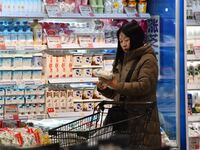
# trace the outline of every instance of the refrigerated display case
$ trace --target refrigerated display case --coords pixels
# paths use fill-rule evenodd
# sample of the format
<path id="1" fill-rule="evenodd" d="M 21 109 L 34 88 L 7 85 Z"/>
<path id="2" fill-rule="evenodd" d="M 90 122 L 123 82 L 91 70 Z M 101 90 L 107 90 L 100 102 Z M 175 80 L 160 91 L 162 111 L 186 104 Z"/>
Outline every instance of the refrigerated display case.
<path id="1" fill-rule="evenodd" d="M 181 68 L 180 63 L 183 58 L 181 57 L 182 49 L 180 49 L 180 42 L 181 44 L 180 38 L 183 38 L 179 35 L 181 27 L 181 10 L 182 6 L 180 5 L 184 2 L 178 1 L 170 1 L 170 2 L 166 0 L 162 1 L 156 0 L 150 0 L 148 8 L 151 15 L 159 15 L 160 19 L 160 45 L 159 49 L 160 53 L 160 78 L 158 82 L 157 93 L 158 107 L 160 114 L 160 118 L 161 126 L 167 134 L 172 143 L 180 149 L 185 149 L 184 141 L 185 131 L 184 127 L 185 123 L 184 124 L 180 124 L 182 116 L 185 119 L 185 114 L 181 116 L 181 109 L 185 109 L 185 105 L 180 104 L 181 92 L 181 85 L 184 81 L 181 76 L 184 68 Z M 184 108 L 178 108 L 182 105 Z M 179 135 L 182 134 L 182 137 Z M 183 90 L 184 92 L 184 85 Z"/>
<path id="2" fill-rule="evenodd" d="M 186 34 L 185 43 L 185 52 L 186 56 L 185 58 L 186 66 L 185 64 L 187 74 L 186 79 L 187 89 L 186 87 L 187 101 L 186 117 L 187 119 L 187 135 L 188 149 L 195 150 L 195 149 L 199 149 L 200 146 L 199 141 L 200 141 L 199 124 L 200 119 L 199 114 L 199 103 L 200 101 L 199 96 L 200 92 L 199 81 L 199 65 L 200 61 L 199 56 L 199 39 L 200 35 L 199 32 L 200 28 L 199 19 L 199 9 L 200 1 L 192 0 L 187 0 L 185 4 L 185 16 L 186 22 L 185 27 L 186 31 L 185 36 Z"/>
<path id="3" fill-rule="evenodd" d="M 5 1 L 1 1 L 2 8 L 0 17 L 5 18 L 7 17 L 6 21 L 0 21 L 1 36 L 3 41 L 0 45 L 2 52 L 0 59 L 5 66 L 0 68 L 2 89 L 0 92 L 0 101 L 2 104 L 0 110 L 1 117 L 4 118 L 5 106 L 13 104 L 17 107 L 21 119 L 41 119 L 49 116 L 53 118 L 59 118 L 66 117 L 71 119 L 84 116 L 92 112 L 92 108 L 100 101 L 105 99 L 96 92 L 94 82 L 99 81 L 91 75 L 94 69 L 104 68 L 111 69 L 113 59 L 116 47 L 116 38 L 115 33 L 118 27 L 127 20 L 135 19 L 140 21 L 146 31 L 148 36 L 147 40 L 151 43 L 156 52 L 159 66 L 159 78 L 157 95 L 162 131 L 165 132 L 168 138 L 166 144 L 180 147 L 179 137 L 180 129 L 178 125 L 179 108 L 179 86 L 178 82 L 179 74 L 179 66 L 177 60 L 179 56 L 179 37 L 177 28 L 181 25 L 178 24 L 179 15 L 175 15 L 179 10 L 179 5 L 178 1 L 167 1 L 149 0 L 147 4 L 147 13 L 142 12 L 137 15 L 135 6 L 131 9 L 126 9 L 126 12 L 122 13 L 122 1 L 113 0 L 113 5 L 106 3 L 106 9 L 102 6 L 88 5 L 84 5 L 79 13 L 77 5 L 81 0 L 76 3 L 61 2 L 52 4 L 54 1 L 43 0 L 29 1 L 34 7 L 30 9 L 29 5 L 26 0 L 21 0 L 16 5 L 23 6 L 23 2 L 25 7 L 15 7 L 14 1 Z M 43 39 L 37 39 L 35 43 L 30 39 L 30 35 L 34 37 L 33 32 L 29 32 L 31 27 L 27 23 L 33 23 L 33 19 L 37 19 L 35 29 L 43 28 Z M 26 36 L 29 37 L 28 41 L 24 41 L 23 36 L 17 34 L 14 29 L 7 27 L 13 24 L 26 31 Z M 37 66 L 42 53 L 42 61 L 45 66 Z M 30 66 L 21 68 L 16 66 L 22 63 Z M 7 118 L 12 119 L 12 116 L 6 115 Z M 101 13 L 104 8 L 107 13 Z M 83 65 L 79 60 L 85 60 Z M 71 97 L 76 95 L 76 101 Z M 148 28 L 144 27 L 148 21 Z M 9 42 L 8 33 L 11 35 Z M 23 43 L 18 46 L 18 42 Z M 35 105 L 35 103 L 40 103 L 40 105 Z M 104 24 L 104 29 L 101 28 Z M 23 31 L 17 28 L 18 31 Z M 19 39 L 16 39 L 16 34 Z M 41 54 L 34 54 L 37 52 Z"/>

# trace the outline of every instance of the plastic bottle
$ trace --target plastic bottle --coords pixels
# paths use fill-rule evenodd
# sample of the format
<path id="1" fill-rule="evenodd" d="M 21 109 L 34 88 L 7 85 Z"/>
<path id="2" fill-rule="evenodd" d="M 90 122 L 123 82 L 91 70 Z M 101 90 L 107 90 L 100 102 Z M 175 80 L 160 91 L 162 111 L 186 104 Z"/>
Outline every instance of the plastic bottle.
<path id="1" fill-rule="evenodd" d="M 145 0 L 139 0 L 138 5 L 138 12 L 141 13 L 146 13 L 147 7 L 147 1 Z"/>
<path id="2" fill-rule="evenodd" d="M 33 24 L 31 25 L 33 33 L 34 46 L 35 45 L 42 45 L 42 27 L 38 22 L 38 20 L 34 20 Z"/>
<path id="3" fill-rule="evenodd" d="M 11 46 L 12 46 L 16 47 L 17 45 L 17 38 L 18 40 L 17 36 L 18 32 L 18 28 L 17 27 L 13 27 L 13 29 L 12 27 L 10 32 L 11 36 Z"/>
<path id="4" fill-rule="evenodd" d="M 10 32 L 8 28 L 3 28 L 2 32 L 4 37 L 6 47 L 9 46 L 10 46 L 11 39 Z"/>
<path id="5" fill-rule="evenodd" d="M 17 45 L 20 46 L 24 46 L 25 45 L 25 41 L 26 39 L 25 33 L 22 27 L 19 27 L 19 29 L 17 35 Z"/>
<path id="6" fill-rule="evenodd" d="M 24 31 L 25 33 L 25 37 L 26 41 L 25 39 L 25 45 L 28 46 L 33 46 L 33 32 L 32 32 L 30 27 L 25 27 Z"/>

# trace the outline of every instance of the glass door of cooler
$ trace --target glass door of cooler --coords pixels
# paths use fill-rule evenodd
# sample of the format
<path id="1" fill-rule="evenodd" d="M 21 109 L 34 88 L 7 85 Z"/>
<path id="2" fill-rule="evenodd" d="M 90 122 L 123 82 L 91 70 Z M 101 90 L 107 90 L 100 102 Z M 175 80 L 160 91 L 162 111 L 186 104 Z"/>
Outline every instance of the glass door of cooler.
<path id="1" fill-rule="evenodd" d="M 160 77 L 158 82 L 157 91 L 157 98 L 161 127 L 161 131 L 163 138 L 164 142 L 174 147 L 179 147 L 178 141 L 179 131 L 177 124 L 178 109 L 177 102 L 178 98 L 178 94 L 177 87 L 179 86 L 177 83 L 178 70 L 178 66 L 176 62 L 177 61 L 176 57 L 178 56 L 177 38 L 177 34 L 176 27 L 178 26 L 177 22 L 176 13 L 177 10 L 176 5 L 176 0 L 170 0 L 172 1 L 164 0 L 161 1 L 157 0 L 150 0 L 148 8 L 150 13 L 152 16 L 159 15 L 160 24 L 159 31 L 160 29 L 159 49 L 160 61 L 159 59 L 160 69 L 159 75 Z"/>
<path id="2" fill-rule="evenodd" d="M 200 11 L 200 1 L 198 0 L 187 0 L 185 4 L 185 11 L 186 17 L 185 15 L 186 23 L 185 27 L 186 33 L 185 48 L 186 60 L 185 58 L 186 64 L 187 75 L 186 77 L 187 89 L 186 87 L 187 101 L 187 110 L 186 114 L 187 118 L 187 127 L 188 135 L 187 133 L 188 149 L 191 150 L 195 150 L 200 149 L 200 17 L 199 19 Z"/>

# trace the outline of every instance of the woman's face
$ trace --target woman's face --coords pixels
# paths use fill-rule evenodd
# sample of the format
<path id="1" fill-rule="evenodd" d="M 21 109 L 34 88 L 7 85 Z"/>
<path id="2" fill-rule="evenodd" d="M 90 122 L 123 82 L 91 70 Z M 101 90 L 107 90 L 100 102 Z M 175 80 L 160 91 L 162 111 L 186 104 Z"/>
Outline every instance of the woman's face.
<path id="1" fill-rule="evenodd" d="M 119 37 L 119 42 L 122 49 L 125 53 L 129 51 L 130 47 L 130 38 L 126 36 L 123 32 L 120 32 Z"/>

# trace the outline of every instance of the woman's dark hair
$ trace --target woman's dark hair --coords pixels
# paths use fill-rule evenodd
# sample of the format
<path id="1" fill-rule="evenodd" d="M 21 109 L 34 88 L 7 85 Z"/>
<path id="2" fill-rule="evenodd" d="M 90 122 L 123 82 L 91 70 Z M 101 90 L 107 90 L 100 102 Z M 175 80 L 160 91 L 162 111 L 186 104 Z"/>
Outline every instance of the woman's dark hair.
<path id="1" fill-rule="evenodd" d="M 113 67 L 113 72 L 115 72 L 117 64 L 120 63 L 122 64 L 124 56 L 124 51 L 123 51 L 119 41 L 119 35 L 121 32 L 125 34 L 126 36 L 130 38 L 130 50 L 133 50 L 138 48 L 142 46 L 143 46 L 144 42 L 145 36 L 144 32 L 137 22 L 138 21 L 133 21 L 124 25 L 118 30 L 117 35 L 118 41 L 118 45 L 115 61 L 115 63 Z"/>

